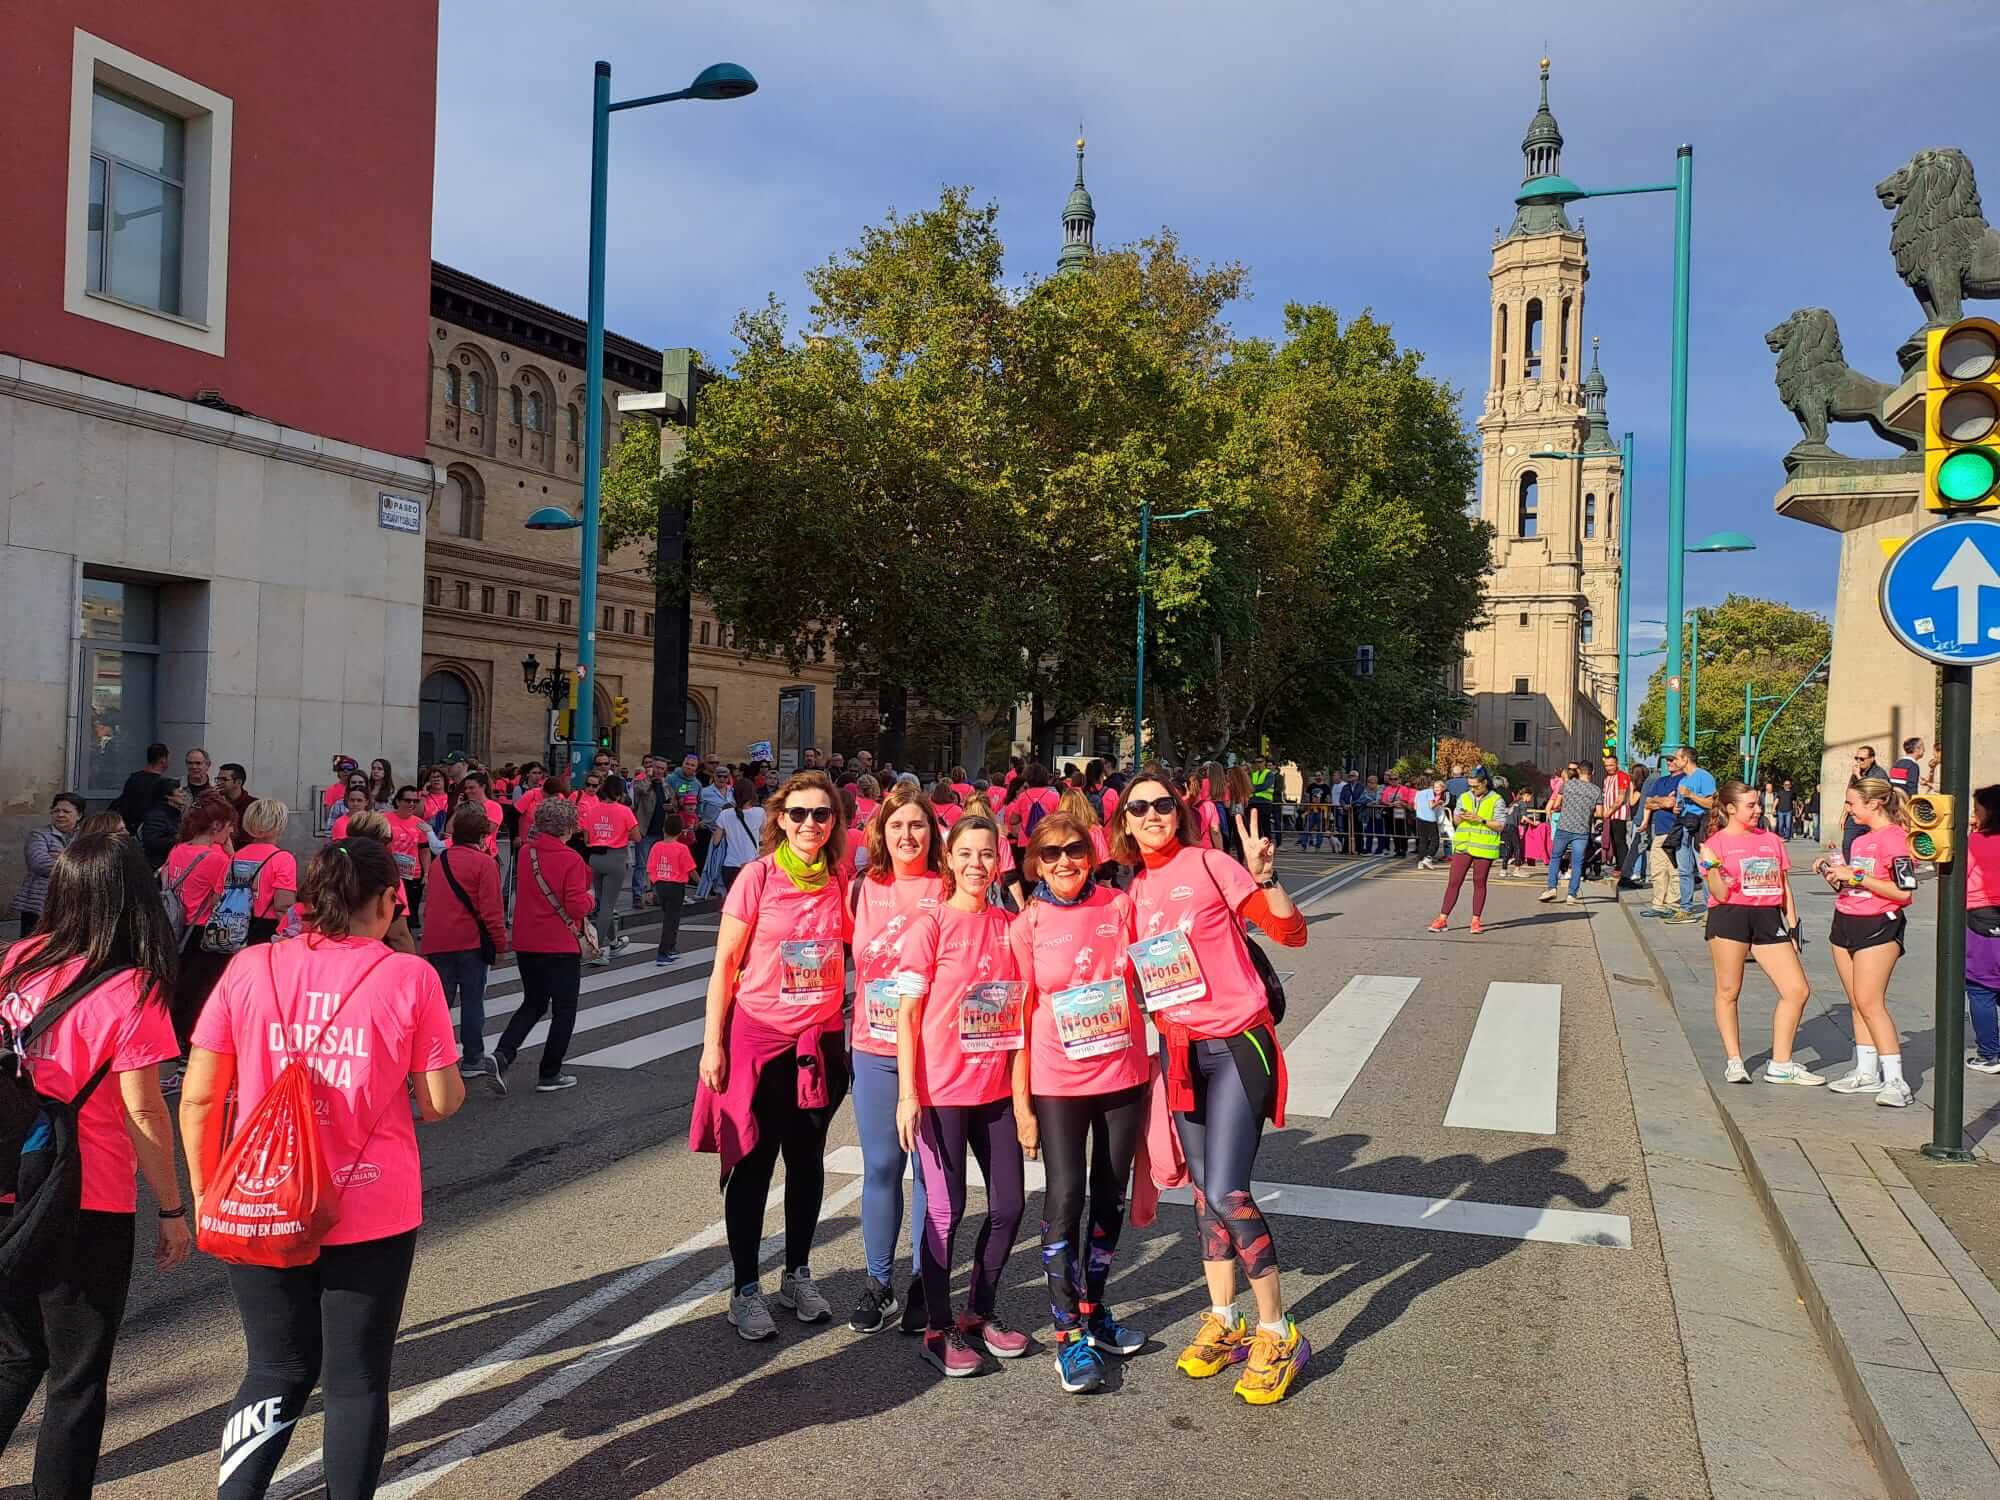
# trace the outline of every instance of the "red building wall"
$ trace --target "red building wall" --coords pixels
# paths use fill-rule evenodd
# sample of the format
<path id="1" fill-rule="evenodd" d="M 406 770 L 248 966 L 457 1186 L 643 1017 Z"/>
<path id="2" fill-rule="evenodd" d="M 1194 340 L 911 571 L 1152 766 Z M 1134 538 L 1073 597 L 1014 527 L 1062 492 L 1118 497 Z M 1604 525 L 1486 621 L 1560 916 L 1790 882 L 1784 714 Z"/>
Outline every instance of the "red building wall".
<path id="1" fill-rule="evenodd" d="M 0 162 L 0 351 L 181 397 L 216 388 L 230 404 L 277 423 L 399 455 L 423 456 L 427 435 L 425 332 L 428 322 L 438 29 L 437 0 L 342 0 L 336 4 L 287 4 L 264 0 L 204 0 L 199 6 L 119 0 L 38 0 L 5 7 L 6 38 L 0 49 L 0 113 L 7 145 Z M 231 98 L 234 108 L 225 355 L 219 358 L 67 313 L 63 309 L 63 253 L 74 30 L 82 29 Z"/>

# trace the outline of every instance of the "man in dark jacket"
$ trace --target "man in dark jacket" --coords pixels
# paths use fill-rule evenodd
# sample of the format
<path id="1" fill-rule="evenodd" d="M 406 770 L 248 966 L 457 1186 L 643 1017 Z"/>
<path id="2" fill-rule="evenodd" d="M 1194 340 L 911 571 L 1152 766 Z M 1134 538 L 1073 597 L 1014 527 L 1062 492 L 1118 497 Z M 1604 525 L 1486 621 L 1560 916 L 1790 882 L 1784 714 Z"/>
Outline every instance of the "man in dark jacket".
<path id="1" fill-rule="evenodd" d="M 191 802 L 178 781 L 170 777 L 161 776 L 154 782 L 152 802 L 145 812 L 137 830 L 143 853 L 152 867 L 157 870 L 163 866 L 178 838 L 182 815 Z"/>
<path id="2" fill-rule="evenodd" d="M 164 778 L 169 760 L 169 749 L 164 743 L 156 742 L 147 746 L 145 767 L 130 774 L 119 796 L 111 805 L 109 810 L 118 813 L 131 833 L 137 834 L 154 801 L 157 784 Z"/>

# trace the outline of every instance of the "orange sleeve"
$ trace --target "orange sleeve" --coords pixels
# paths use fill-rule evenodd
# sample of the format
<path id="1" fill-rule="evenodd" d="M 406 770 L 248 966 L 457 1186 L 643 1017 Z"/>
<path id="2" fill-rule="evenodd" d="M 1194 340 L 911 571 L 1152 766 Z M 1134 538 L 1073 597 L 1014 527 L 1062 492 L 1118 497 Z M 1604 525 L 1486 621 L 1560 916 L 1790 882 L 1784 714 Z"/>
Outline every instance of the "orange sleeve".
<path id="1" fill-rule="evenodd" d="M 1289 916 L 1280 919 L 1271 912 L 1266 892 L 1260 889 L 1252 894 L 1240 909 L 1240 914 L 1247 920 L 1255 923 L 1264 934 L 1282 946 L 1303 948 L 1307 940 L 1306 923 L 1302 913 L 1296 910 Z"/>

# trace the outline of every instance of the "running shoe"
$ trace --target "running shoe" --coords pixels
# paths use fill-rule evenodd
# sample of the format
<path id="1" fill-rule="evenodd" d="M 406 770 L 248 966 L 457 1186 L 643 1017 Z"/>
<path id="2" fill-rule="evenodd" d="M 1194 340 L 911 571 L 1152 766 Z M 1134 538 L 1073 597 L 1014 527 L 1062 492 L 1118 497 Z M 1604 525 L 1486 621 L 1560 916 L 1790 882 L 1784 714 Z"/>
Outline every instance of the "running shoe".
<path id="1" fill-rule="evenodd" d="M 758 1341 L 775 1336 L 776 1325 L 765 1302 L 760 1286 L 752 1286 L 731 1296 L 727 1313 L 728 1322 L 736 1327 L 740 1337 L 748 1341 Z"/>
<path id="2" fill-rule="evenodd" d="M 1482 920 L 1477 916 L 1470 918 L 1469 931 L 1472 935 L 1481 935 L 1484 931 Z"/>
<path id="3" fill-rule="evenodd" d="M 162 1095 L 176 1094 L 181 1090 L 184 1074 L 184 1068 L 176 1067 L 169 1073 L 162 1077 L 160 1084 Z"/>
<path id="4" fill-rule="evenodd" d="M 611 966 L 612 960 L 612 953 L 607 950 L 601 950 L 598 954 L 587 961 L 590 966 L 602 968 Z"/>
<path id="5" fill-rule="evenodd" d="M 907 1285 L 899 1332 L 906 1336 L 913 1336 L 924 1333 L 927 1328 L 927 1300 L 924 1283 L 920 1276 L 913 1275 Z"/>
<path id="6" fill-rule="evenodd" d="M 1970 1070 L 1988 1074 L 2000 1074 L 2000 1057 L 1986 1058 L 1974 1053 L 1968 1055 L 1965 1066 Z"/>
<path id="7" fill-rule="evenodd" d="M 507 1093 L 506 1073 L 513 1060 L 511 1056 L 496 1049 L 491 1058 L 491 1067 L 486 1076 L 487 1087 L 497 1096 L 504 1097 Z"/>
<path id="8" fill-rule="evenodd" d="M 1248 1327 L 1240 1315 L 1232 1322 L 1226 1322 L 1211 1309 L 1205 1311 L 1194 1339 L 1178 1358 L 1176 1369 L 1193 1378 L 1207 1378 L 1218 1374 L 1228 1365 L 1248 1357 L 1250 1337 Z"/>
<path id="9" fill-rule="evenodd" d="M 946 1330 L 925 1330 L 920 1355 L 948 1378 L 970 1377 L 982 1373 L 984 1366 L 980 1356 L 968 1344 L 958 1329 L 954 1327 Z"/>
<path id="10" fill-rule="evenodd" d="M 1821 1086 L 1827 1083 L 1827 1079 L 1806 1069 L 1795 1061 L 1781 1063 L 1774 1061 L 1767 1064 L 1762 1081 L 1777 1084 L 1791 1084 L 1809 1087 Z"/>
<path id="11" fill-rule="evenodd" d="M 784 1272 L 777 1295 L 780 1305 L 794 1310 L 799 1321 L 803 1323 L 816 1323 L 829 1320 L 832 1315 L 831 1307 L 818 1289 L 807 1266 Z"/>
<path id="12" fill-rule="evenodd" d="M 1012 1359 L 1021 1357 L 1031 1352 L 1031 1343 L 1027 1336 L 1006 1326 L 996 1315 L 979 1316 L 968 1311 L 960 1316 L 957 1329 L 966 1343 L 999 1359 Z"/>
<path id="13" fill-rule="evenodd" d="M 1555 902 L 1559 899 L 1560 893 L 1556 887 L 1550 886 L 1543 893 L 1536 898 L 1538 902 L 1543 903 Z"/>
<path id="14" fill-rule="evenodd" d="M 1579 906 L 1584 904 L 1581 897 L 1577 894 L 1572 893 L 1567 895 L 1563 898 L 1563 904 L 1573 906 Z"/>
<path id="15" fill-rule="evenodd" d="M 1665 918 L 1673 916 L 1676 909 L 1671 906 L 1651 904 L 1641 908 L 1642 914 Z"/>
<path id="16" fill-rule="evenodd" d="M 1724 1082 L 1735 1084 L 1746 1084 L 1753 1081 L 1740 1056 L 1727 1059 L 1724 1071 Z"/>
<path id="17" fill-rule="evenodd" d="M 1676 910 L 1667 920 L 1682 924 L 1702 921 L 1705 917 L 1705 911 L 1690 908 Z"/>
<path id="18" fill-rule="evenodd" d="M 1086 1338 L 1073 1336 L 1060 1343 L 1057 1353 L 1058 1376 L 1061 1389 L 1068 1393 L 1081 1393 L 1100 1388 L 1105 1383 L 1106 1375 L 1103 1358 Z"/>
<path id="19" fill-rule="evenodd" d="M 461 1078 L 467 1080 L 477 1079 L 486 1076 L 490 1066 L 484 1058 L 476 1058 L 469 1060 L 461 1061 L 459 1068 Z"/>
<path id="20" fill-rule="evenodd" d="M 611 943 L 609 951 L 614 955 L 621 954 L 630 947 L 632 940 L 629 935 L 621 933 Z"/>
<path id="21" fill-rule="evenodd" d="M 549 1077 L 539 1077 L 535 1085 L 535 1091 L 539 1093 L 550 1093 L 567 1090 L 577 1086 L 578 1080 L 575 1075 L 560 1074 Z"/>
<path id="22" fill-rule="evenodd" d="M 901 1309 L 892 1287 L 866 1277 L 863 1290 L 849 1321 L 849 1327 L 854 1332 L 866 1334 L 881 1330 Z"/>
<path id="23" fill-rule="evenodd" d="M 1845 1094 L 1873 1094 L 1881 1092 L 1884 1086 L 1882 1078 L 1876 1072 L 1857 1070 L 1844 1077 L 1833 1081 L 1828 1085 L 1831 1092 Z"/>
<path id="24" fill-rule="evenodd" d="M 657 955 L 654 962 L 656 967 L 668 967 L 676 961 L 676 955 Z"/>
<path id="25" fill-rule="evenodd" d="M 1883 1107 L 1904 1108 L 1913 1103 L 1913 1092 L 1906 1081 L 1898 1079 L 1884 1082 L 1875 1099 L 1876 1104 Z"/>
<path id="26" fill-rule="evenodd" d="M 1448 929 L 1448 919 L 1441 914 L 1429 924 L 1427 930 L 1431 932 L 1442 932 Z"/>
<path id="27" fill-rule="evenodd" d="M 1148 1337 L 1144 1334 L 1121 1325 L 1108 1308 L 1098 1307 L 1092 1311 L 1086 1323 L 1084 1333 L 1085 1341 L 1097 1350 L 1112 1352 L 1122 1356 L 1134 1354 L 1144 1347 Z"/>
<path id="28" fill-rule="evenodd" d="M 1249 1404 L 1273 1404 L 1283 1399 L 1310 1358 L 1310 1346 L 1293 1320 L 1288 1317 L 1286 1321 L 1287 1337 L 1281 1338 L 1260 1327 L 1252 1338 L 1248 1361 L 1233 1389 Z"/>

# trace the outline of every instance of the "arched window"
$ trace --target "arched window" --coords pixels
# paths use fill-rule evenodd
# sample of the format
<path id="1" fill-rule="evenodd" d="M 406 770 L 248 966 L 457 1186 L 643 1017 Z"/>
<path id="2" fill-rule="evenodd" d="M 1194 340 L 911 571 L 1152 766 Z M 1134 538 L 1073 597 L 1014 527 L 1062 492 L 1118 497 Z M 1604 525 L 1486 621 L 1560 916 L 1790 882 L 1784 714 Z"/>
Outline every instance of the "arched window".
<path id="1" fill-rule="evenodd" d="M 1605 518 L 1606 537 L 1616 537 L 1615 510 L 1617 503 L 1617 494 L 1613 492 L 1606 496 Z"/>
<path id="2" fill-rule="evenodd" d="M 476 471 L 461 465 L 455 465 L 447 470 L 435 512 L 435 530 L 438 535 L 476 539 L 483 535 L 483 489 Z"/>
<path id="3" fill-rule="evenodd" d="M 1495 343 L 1497 355 L 1496 378 L 1495 385 L 1504 386 L 1507 380 L 1507 360 L 1509 321 L 1509 308 L 1503 303 L 1498 310 Z"/>
<path id="4" fill-rule="evenodd" d="M 1542 304 L 1538 298 L 1527 303 L 1524 321 L 1524 375 L 1530 381 L 1540 379 L 1543 341 L 1543 319 Z"/>
<path id="5" fill-rule="evenodd" d="M 1538 534 L 1539 521 L 1538 510 L 1538 478 L 1534 472 L 1528 471 L 1521 475 L 1518 488 L 1517 535 L 1522 538 L 1535 538 Z"/>
<path id="6" fill-rule="evenodd" d="M 457 407 L 460 403 L 460 381 L 457 367 L 446 365 L 445 402 L 448 406 Z"/>
<path id="7" fill-rule="evenodd" d="M 519 385 L 511 385 L 508 391 L 508 416 L 512 425 L 521 426 L 523 421 L 523 397 Z"/>
<path id="8" fill-rule="evenodd" d="M 704 719 L 701 704 L 693 696 L 686 699 L 683 752 L 702 753 L 704 745 Z"/>
<path id="9" fill-rule="evenodd" d="M 1586 607 L 1581 613 L 1579 619 L 1579 632 L 1580 644 L 1587 646 L 1594 643 L 1594 612 Z"/>
<path id="10" fill-rule="evenodd" d="M 524 425 L 529 431 L 538 432 L 543 431 L 543 398 L 539 392 L 530 391 L 525 397 L 524 414 Z"/>
<path id="11" fill-rule="evenodd" d="M 1560 337 L 1559 352 L 1559 379 L 1568 380 L 1570 371 L 1569 356 L 1571 337 L 1571 324 L 1572 298 L 1565 297 L 1561 300 L 1559 330 Z"/>
<path id="12" fill-rule="evenodd" d="M 573 404 L 569 404 L 566 408 L 566 437 L 568 441 L 573 443 L 579 441 L 579 415 L 577 407 Z"/>
<path id="13" fill-rule="evenodd" d="M 476 414 L 483 413 L 485 405 L 485 379 L 481 372 L 469 369 L 464 376 L 462 406 L 465 411 Z"/>
<path id="14" fill-rule="evenodd" d="M 1586 494 L 1584 498 L 1583 535 L 1585 539 L 1595 538 L 1597 534 L 1597 497 L 1593 494 Z"/>
<path id="15" fill-rule="evenodd" d="M 425 678 L 420 688 L 419 765 L 436 764 L 453 751 L 470 753 L 473 749 L 471 695 L 465 680 L 455 672 L 437 670 Z"/>

